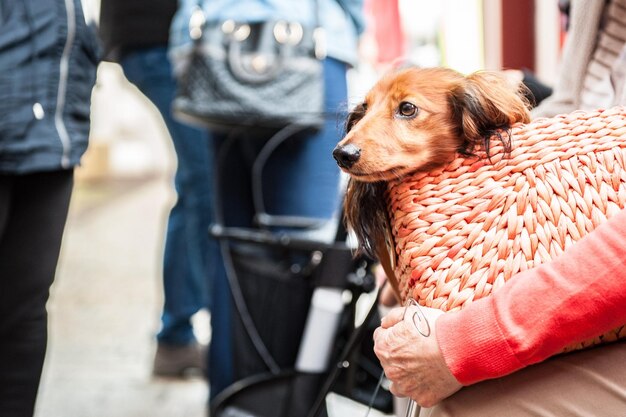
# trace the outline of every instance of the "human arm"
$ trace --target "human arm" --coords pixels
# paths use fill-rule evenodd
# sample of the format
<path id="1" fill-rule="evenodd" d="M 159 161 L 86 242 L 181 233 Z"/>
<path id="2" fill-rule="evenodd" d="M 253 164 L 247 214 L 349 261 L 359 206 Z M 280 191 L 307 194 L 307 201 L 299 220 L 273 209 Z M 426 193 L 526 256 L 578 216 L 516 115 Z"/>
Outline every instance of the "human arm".
<path id="1" fill-rule="evenodd" d="M 571 247 L 560 257 L 536 268 L 519 273 L 499 290 L 489 297 L 474 302 L 462 310 L 441 315 L 435 320 L 435 337 L 422 338 L 414 331 L 412 355 L 396 364 L 406 369 L 419 369 L 419 372 L 397 374 L 392 370 L 394 393 L 412 397 L 425 406 L 432 405 L 459 389 L 461 385 L 468 385 L 484 380 L 503 376 L 556 354 L 569 344 L 591 338 L 626 323 L 626 210 L 623 210 Z M 411 330 L 410 323 L 405 320 L 400 324 L 397 315 L 383 319 L 382 328 L 375 333 L 375 350 L 385 369 L 395 366 L 396 347 L 405 342 L 395 333 Z M 420 386 L 410 385 L 410 380 L 425 381 Z M 431 361 L 429 368 L 414 364 Z M 446 377 L 446 370 L 453 376 L 454 380 Z M 430 383 L 442 379 L 445 383 Z M 439 348 L 439 356 L 432 353 Z"/>
<path id="2" fill-rule="evenodd" d="M 454 312 L 441 317 L 437 322 L 438 338 L 439 345 L 448 366 L 459 381 L 465 385 L 508 374 L 531 364 L 539 362 L 559 352 L 567 345 L 594 337 L 626 323 L 626 209 L 622 211 L 571 247 L 561 256 L 550 262 L 518 274 L 492 296 L 475 302 L 460 312 Z"/>

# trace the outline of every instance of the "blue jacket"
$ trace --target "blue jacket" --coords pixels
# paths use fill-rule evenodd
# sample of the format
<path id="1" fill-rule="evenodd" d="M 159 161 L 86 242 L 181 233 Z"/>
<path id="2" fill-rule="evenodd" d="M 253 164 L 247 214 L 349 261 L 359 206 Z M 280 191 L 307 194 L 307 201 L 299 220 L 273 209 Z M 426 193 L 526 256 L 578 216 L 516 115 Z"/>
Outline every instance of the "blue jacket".
<path id="1" fill-rule="evenodd" d="M 95 81 L 99 50 L 95 31 L 86 24 L 80 0 L 0 0 L 0 173 L 19 174 L 72 168 L 78 163 L 87 146 L 89 130 L 91 92 Z"/>
<path id="2" fill-rule="evenodd" d="M 281 19 L 298 22 L 306 26 L 312 26 L 316 23 L 320 23 L 326 32 L 328 56 L 351 65 L 356 65 L 358 57 L 357 50 L 359 36 L 364 29 L 363 0 L 179 0 L 179 8 L 172 24 L 170 39 L 170 54 L 176 68 L 180 64 L 177 60 L 185 60 L 192 43 L 189 33 L 189 20 L 195 6 L 201 5 L 208 22 L 218 22 L 230 19 L 240 22 L 256 22 L 266 20 L 277 20 Z M 316 11 L 319 12 L 320 22 L 315 22 Z"/>

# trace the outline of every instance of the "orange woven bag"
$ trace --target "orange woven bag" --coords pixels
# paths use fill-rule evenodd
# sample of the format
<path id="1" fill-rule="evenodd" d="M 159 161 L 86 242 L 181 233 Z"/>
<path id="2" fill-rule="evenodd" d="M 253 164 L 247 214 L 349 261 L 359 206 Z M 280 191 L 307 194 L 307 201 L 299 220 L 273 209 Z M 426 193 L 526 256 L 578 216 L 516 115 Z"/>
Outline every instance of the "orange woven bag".
<path id="1" fill-rule="evenodd" d="M 458 158 L 442 169 L 428 173 L 419 173 L 388 184 L 391 230 L 395 246 L 395 272 L 403 299 L 411 296 L 422 305 L 449 311 L 459 309 L 475 300 L 487 296 L 500 287 L 516 273 L 550 260 L 626 206 L 626 107 L 592 112 L 577 112 L 514 127 L 511 135 L 513 150 L 508 156 L 502 154 L 503 148 L 494 142 L 490 157 Z M 626 329 L 622 327 L 598 338 L 568 347 L 566 351 L 614 340 L 626 336 Z"/>

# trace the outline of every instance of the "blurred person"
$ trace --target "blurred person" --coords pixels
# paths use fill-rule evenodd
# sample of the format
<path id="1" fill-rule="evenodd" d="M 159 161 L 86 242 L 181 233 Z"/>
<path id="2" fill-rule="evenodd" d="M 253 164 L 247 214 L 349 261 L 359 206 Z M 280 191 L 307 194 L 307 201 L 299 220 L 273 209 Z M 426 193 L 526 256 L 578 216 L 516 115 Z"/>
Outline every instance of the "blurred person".
<path id="1" fill-rule="evenodd" d="M 88 144 L 91 93 L 95 80 L 99 53 L 96 34 L 86 23 L 80 0 L 69 0 L 52 2 L 35 0 L 0 0 L 0 400 L 0 417 L 27 417 L 33 414 L 47 343 L 47 317 L 46 304 L 54 278 L 73 185 L 73 172 Z"/>
<path id="2" fill-rule="evenodd" d="M 364 0 L 364 12 L 367 24 L 367 27 L 361 42 L 361 53 L 366 61 L 370 62 L 374 67 L 377 74 L 382 74 L 388 70 L 401 63 L 402 60 L 406 60 L 407 41 L 400 12 L 399 0 L 390 1 L 386 0 Z"/>
<path id="3" fill-rule="evenodd" d="M 624 79 L 626 75 L 626 21 L 625 16 L 626 0 L 601 0 L 589 2 L 581 0 L 573 0 L 569 2 L 559 2 L 563 13 L 567 10 L 568 16 L 567 25 L 568 29 L 560 64 L 558 77 L 552 94 L 531 112 L 533 117 L 549 117 L 578 110 L 594 110 L 598 108 L 607 108 L 625 102 Z"/>
<path id="4" fill-rule="evenodd" d="M 153 367 L 153 374 L 164 376 L 183 376 L 190 371 L 203 370 L 205 362 L 204 348 L 198 343 L 193 331 L 192 315 L 209 306 L 209 290 L 218 253 L 217 243 L 208 235 L 209 225 L 213 222 L 213 194 L 211 172 L 213 161 L 212 149 L 209 145 L 207 132 L 181 123 L 172 118 L 171 106 L 176 90 L 176 84 L 167 55 L 170 24 L 177 7 L 177 0 L 105 0 L 101 2 L 100 25 L 100 35 L 104 44 L 105 60 L 119 63 L 127 79 L 137 87 L 157 108 L 164 121 L 172 140 L 177 158 L 177 166 L 174 181 L 177 199 L 169 214 L 163 260 L 163 289 L 164 301 L 161 319 L 161 328 L 157 336 L 157 346 Z"/>
<path id="5" fill-rule="evenodd" d="M 340 116 L 347 114 L 347 69 L 357 64 L 357 42 L 363 27 L 362 0 L 271 0 L 228 0 L 210 1 L 182 0 L 171 31 L 170 53 L 175 69 L 184 68 L 188 65 L 193 43 L 189 33 L 189 20 L 196 6 L 201 5 L 208 25 L 215 24 L 231 19 L 237 22 L 248 23 L 281 19 L 311 28 L 315 24 L 316 8 L 319 8 L 319 22 L 326 32 L 327 57 L 323 62 L 325 90 L 325 111 L 333 116 L 327 117 L 321 130 L 314 133 L 301 132 L 276 149 L 268 160 L 261 180 L 265 191 L 264 200 L 268 213 L 291 216 L 302 216 L 318 219 L 329 219 L 339 213 L 341 200 L 339 171 L 331 156 L 332 150 L 341 136 Z M 252 166 L 261 149 L 273 135 L 266 130 L 247 127 L 236 130 L 230 135 L 215 131 L 209 132 L 219 163 L 219 203 L 216 208 L 222 215 L 225 226 L 255 228 L 255 209 L 252 197 Z M 245 376 L 239 370 L 234 351 L 240 348 L 234 339 L 234 305 L 231 297 L 225 261 L 222 257 L 214 283 L 211 320 L 212 336 L 209 352 L 209 379 L 212 399 L 239 378 Z M 262 259 L 278 265 L 281 261 L 270 250 L 257 249 L 255 253 L 245 255 L 246 259 Z M 238 359 L 245 363 L 247 358 L 242 354 Z M 295 255 L 294 263 L 300 262 Z"/>

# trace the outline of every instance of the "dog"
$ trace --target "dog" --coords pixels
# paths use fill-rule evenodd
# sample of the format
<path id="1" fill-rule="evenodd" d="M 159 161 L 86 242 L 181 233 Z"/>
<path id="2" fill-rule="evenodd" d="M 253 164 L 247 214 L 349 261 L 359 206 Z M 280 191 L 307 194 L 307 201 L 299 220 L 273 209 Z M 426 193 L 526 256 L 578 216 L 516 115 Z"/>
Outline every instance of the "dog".
<path id="1" fill-rule="evenodd" d="M 347 227 L 355 233 L 358 243 L 357 253 L 380 259 L 379 252 L 384 247 L 388 224 L 386 201 L 386 182 L 419 171 L 427 172 L 444 165 L 459 155 L 470 156 L 481 150 L 489 157 L 490 142 L 495 138 L 502 141 L 506 152 L 510 151 L 510 132 L 513 124 L 530 122 L 529 104 L 523 85 L 514 85 L 498 72 L 479 71 L 467 76 L 448 68 L 406 68 L 391 72 L 381 78 L 367 94 L 363 102 L 357 105 L 347 117 L 345 136 L 333 150 L 333 156 L 340 168 L 350 176 L 344 207 L 344 216 Z"/>

